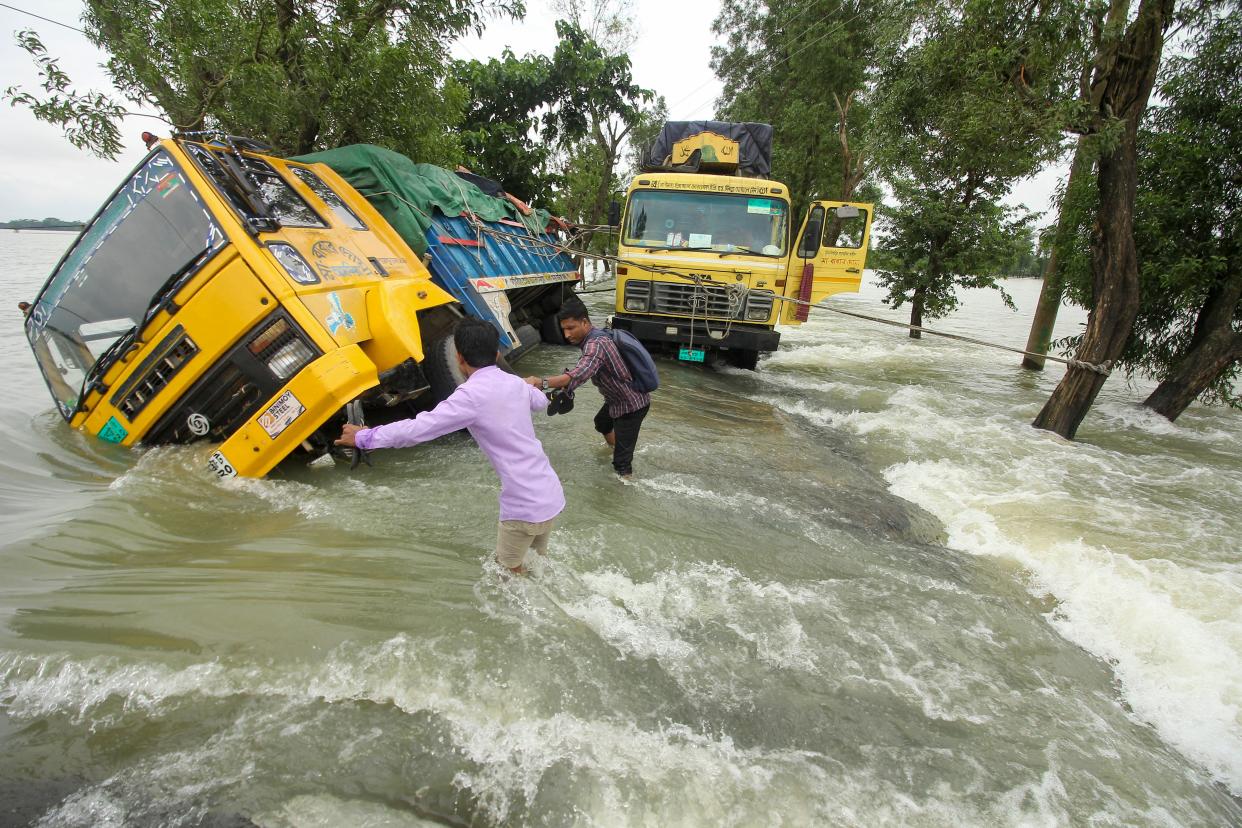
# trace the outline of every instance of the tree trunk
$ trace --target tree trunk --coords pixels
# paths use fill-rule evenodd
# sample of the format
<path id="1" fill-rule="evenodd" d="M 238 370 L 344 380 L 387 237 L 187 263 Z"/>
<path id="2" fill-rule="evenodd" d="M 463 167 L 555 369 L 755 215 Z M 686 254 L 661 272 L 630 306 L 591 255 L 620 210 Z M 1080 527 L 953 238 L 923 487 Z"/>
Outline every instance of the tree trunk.
<path id="1" fill-rule="evenodd" d="M 1235 271 L 1222 283 L 1217 285 L 1206 298 L 1196 320 L 1195 330 L 1188 349 L 1178 360 L 1168 375 L 1143 404 L 1171 420 L 1175 419 L 1232 364 L 1242 359 L 1242 333 L 1234 332 L 1233 325 L 1242 296 L 1242 272 Z"/>
<path id="2" fill-rule="evenodd" d="M 1057 317 L 1062 298 L 1063 290 L 1062 278 L 1057 268 L 1057 251 L 1054 245 L 1051 251 L 1043 275 L 1043 284 L 1025 349 L 1029 352 L 1046 355 L 1051 345 L 1052 333 Z M 1022 361 L 1022 367 L 1033 370 L 1043 370 L 1046 362 L 1044 356 L 1025 355 Z"/>
<path id="3" fill-rule="evenodd" d="M 1142 404 L 1171 421 L 1175 419 L 1232 364 L 1242 359 L 1242 335 L 1226 330 L 1218 331 L 1185 354 L 1174 367 L 1171 373 Z"/>
<path id="4" fill-rule="evenodd" d="M 1110 366 L 1123 352 L 1139 308 L 1138 266 L 1133 231 L 1133 213 L 1137 182 L 1136 134 L 1160 64 L 1164 32 L 1170 21 L 1174 0 L 1142 0 L 1137 16 L 1124 35 L 1099 57 L 1091 91 L 1093 104 L 1102 117 L 1111 114 L 1123 120 L 1123 131 L 1113 149 L 1100 155 L 1098 173 L 1100 198 L 1092 244 L 1092 271 L 1094 303 L 1077 357 L 1082 362 Z M 1072 439 L 1105 382 L 1106 375 L 1072 365 L 1032 424 Z"/>
<path id="5" fill-rule="evenodd" d="M 925 305 L 926 288 L 922 286 L 916 288 L 913 294 L 911 304 L 910 325 L 922 328 Z M 911 329 L 909 332 L 909 338 L 916 339 L 921 339 L 921 331 Z"/>
<path id="6" fill-rule="evenodd" d="M 1057 228 L 1048 261 L 1045 267 L 1041 292 L 1025 350 L 1035 353 L 1046 355 L 1051 345 L 1052 332 L 1057 318 L 1064 290 L 1064 279 L 1058 268 L 1058 248 L 1062 242 L 1062 219 L 1059 214 Z M 1085 140 L 1081 136 L 1077 143 L 1071 165 L 1065 191 L 1067 199 L 1075 190 L 1076 182 L 1089 170 L 1092 163 L 1085 149 Z M 1022 367 L 1033 370 L 1042 370 L 1047 362 L 1043 357 L 1023 356 Z"/>

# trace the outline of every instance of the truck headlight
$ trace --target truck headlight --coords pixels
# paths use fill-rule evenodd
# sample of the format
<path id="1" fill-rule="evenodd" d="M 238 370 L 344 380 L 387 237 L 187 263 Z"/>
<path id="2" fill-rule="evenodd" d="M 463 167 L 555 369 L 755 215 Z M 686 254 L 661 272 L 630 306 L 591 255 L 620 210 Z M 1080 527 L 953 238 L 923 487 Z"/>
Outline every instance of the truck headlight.
<path id="1" fill-rule="evenodd" d="M 747 319 L 753 321 L 762 321 L 767 319 L 770 313 L 771 305 L 761 305 L 759 306 L 748 306 L 746 314 Z"/>
<path id="2" fill-rule="evenodd" d="M 263 361 L 277 378 L 283 380 L 288 378 L 314 359 L 315 353 L 284 318 L 277 318 L 274 322 L 266 327 L 248 343 L 248 348 L 259 360 Z"/>
<path id="3" fill-rule="evenodd" d="M 650 302 L 650 289 L 647 284 L 640 282 L 634 282 L 627 284 L 625 290 L 624 308 L 628 311 L 648 311 Z"/>
<path id="4" fill-rule="evenodd" d="M 290 277 L 296 282 L 304 285 L 315 284 L 319 282 L 319 277 L 297 250 L 291 245 L 279 241 L 266 245 Z"/>

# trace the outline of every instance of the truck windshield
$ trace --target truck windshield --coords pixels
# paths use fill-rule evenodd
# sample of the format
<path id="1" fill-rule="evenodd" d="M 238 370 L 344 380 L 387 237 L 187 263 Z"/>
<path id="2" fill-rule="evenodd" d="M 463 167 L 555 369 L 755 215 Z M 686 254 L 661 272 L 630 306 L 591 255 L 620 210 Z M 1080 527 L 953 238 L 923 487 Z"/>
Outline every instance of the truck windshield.
<path id="1" fill-rule="evenodd" d="M 159 149 L 145 160 L 97 215 L 60 262 L 30 310 L 26 323 L 27 337 L 61 414 L 69 419 L 77 407 L 84 382 L 102 356 L 107 361 L 119 357 L 125 348 L 108 349 L 122 338 L 139 334 L 148 310 L 176 280 L 190 275 L 227 242 L 222 232 L 173 158 Z"/>
<path id="2" fill-rule="evenodd" d="M 782 199 L 735 194 L 654 190 L 638 190 L 631 194 L 627 215 L 624 243 L 632 246 L 671 249 L 681 248 L 730 252 L 744 252 L 776 257 L 785 255 L 787 233 L 788 203 Z"/>

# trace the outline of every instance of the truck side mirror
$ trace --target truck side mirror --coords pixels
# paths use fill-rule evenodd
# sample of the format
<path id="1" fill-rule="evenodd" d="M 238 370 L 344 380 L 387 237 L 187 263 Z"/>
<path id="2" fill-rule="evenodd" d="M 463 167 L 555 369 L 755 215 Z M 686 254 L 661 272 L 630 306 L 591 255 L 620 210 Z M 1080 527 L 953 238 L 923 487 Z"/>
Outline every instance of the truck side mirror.
<path id="1" fill-rule="evenodd" d="M 617 201 L 611 201 L 608 207 L 608 225 L 611 227 L 619 227 L 621 220 L 621 203 Z"/>

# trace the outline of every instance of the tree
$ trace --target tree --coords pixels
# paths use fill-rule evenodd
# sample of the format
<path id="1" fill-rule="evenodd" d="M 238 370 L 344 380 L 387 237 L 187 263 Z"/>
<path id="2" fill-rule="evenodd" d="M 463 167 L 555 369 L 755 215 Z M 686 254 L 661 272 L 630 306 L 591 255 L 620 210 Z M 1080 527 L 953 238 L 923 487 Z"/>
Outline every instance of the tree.
<path id="1" fill-rule="evenodd" d="M 1067 235 L 1072 231 L 1070 214 L 1063 207 L 1068 194 L 1080 192 L 1094 171 L 1094 161 L 1081 135 L 1075 147 L 1068 178 L 1058 198 L 1058 222 L 1048 235 L 1048 255 L 1042 271 L 1043 282 L 1025 349 L 1028 353 L 1022 358 L 1022 367 L 1033 370 L 1042 370 L 1045 366 L 1045 357 L 1051 345 L 1052 333 L 1065 292 L 1065 277 L 1059 251 L 1065 247 Z"/>
<path id="2" fill-rule="evenodd" d="M 468 163 L 473 170 L 501 182 L 507 191 L 528 202 L 545 202 L 560 179 L 547 170 L 553 147 L 539 135 L 539 112 L 554 104 L 560 95 L 551 82 L 552 61 L 546 56 L 531 53 L 519 59 L 507 48 L 499 60 L 456 62 L 454 70 L 455 79 L 467 90 L 467 102 L 460 133 Z"/>
<path id="3" fill-rule="evenodd" d="M 1242 106 L 1235 91 L 1238 77 L 1242 76 L 1242 24 L 1237 3 L 1229 3 L 1201 34 L 1195 56 L 1175 59 L 1160 94 L 1172 103 L 1157 110 L 1140 144 L 1141 179 L 1144 184 L 1136 211 L 1136 234 L 1142 262 L 1141 276 L 1147 301 L 1142 304 L 1126 363 L 1162 380 L 1144 404 L 1172 421 L 1196 398 L 1242 407 L 1235 381 L 1242 366 Z"/>
<path id="4" fill-rule="evenodd" d="M 565 163 L 566 187 L 587 185 L 589 191 L 566 193 L 565 201 L 582 206 L 565 214 L 587 224 L 600 226 L 606 218 L 607 206 L 616 188 L 615 173 L 627 136 L 640 121 L 644 106 L 654 99 L 654 93 L 633 83 L 630 59 L 624 54 L 611 54 L 575 22 L 557 21 L 557 31 L 560 39 L 552 59 L 551 82 L 561 93 L 558 106 L 545 116 L 544 137 L 559 142 L 567 161 L 592 164 L 597 168 L 588 175 L 572 177 L 570 163 Z M 588 139 L 592 146 L 588 152 L 579 143 Z"/>
<path id="5" fill-rule="evenodd" d="M 1141 298 L 1131 335 L 1116 363 L 1127 371 L 1159 379 L 1161 383 L 1143 404 L 1173 420 L 1195 399 L 1242 406 L 1235 384 L 1242 358 L 1242 159 L 1242 106 L 1230 90 L 1242 68 L 1242 24 L 1236 15 L 1237 3 L 1220 4 L 1222 12 L 1203 19 L 1189 44 L 1194 54 L 1169 59 L 1159 91 L 1165 104 L 1153 107 L 1137 136 L 1138 183 L 1134 212 L 1134 236 Z M 1098 210 L 1098 193 L 1089 191 L 1068 202 L 1071 229 L 1059 243 L 1072 298 L 1084 305 L 1092 304 L 1091 225 Z M 1081 336 L 1067 343 L 1081 347 Z"/>
<path id="6" fill-rule="evenodd" d="M 1172 21 L 1175 0 L 1140 0 L 1136 16 L 1129 21 L 1130 0 L 1111 0 L 1107 19 L 1101 28 L 1090 86 L 1083 97 L 1078 129 L 1096 146 L 1098 202 L 1091 240 L 1092 309 L 1075 359 L 1032 425 L 1049 430 L 1071 439 L 1107 379 L 1106 371 L 1123 353 L 1139 310 L 1140 290 L 1133 224 L 1137 177 L 1137 133 L 1161 62 L 1165 33 Z"/>
<path id="7" fill-rule="evenodd" d="M 876 271 L 881 284 L 889 289 L 886 301 L 896 307 L 909 301 L 912 326 L 952 311 L 958 305 L 956 287 L 996 287 L 996 276 L 1012 254 L 1012 237 L 1025 232 L 1031 217 L 1000 202 L 1015 182 L 1058 153 L 1059 124 L 1053 103 L 1066 96 L 1065 66 L 1074 64 L 1080 24 L 1078 4 L 1052 2 L 1019 6 L 996 0 L 922 3 L 913 24 L 916 35 L 896 49 L 879 75 L 873 118 L 886 125 L 880 145 L 883 168 L 899 205 L 887 214 L 891 231 L 887 246 L 895 255 L 895 267 Z"/>
<path id="8" fill-rule="evenodd" d="M 867 86 L 879 42 L 884 36 L 888 4 L 835 0 L 725 0 L 713 25 L 714 33 L 725 36 L 726 45 L 713 48 L 712 67 L 724 86 L 715 114 L 723 120 L 764 122 L 774 126 L 773 177 L 790 186 L 794 212 L 800 214 L 812 198 L 877 199 L 878 189 L 860 190 L 867 173 L 870 117 L 868 102 L 859 95 Z"/>
<path id="9" fill-rule="evenodd" d="M 445 163 L 458 160 L 462 149 L 452 129 L 464 104 L 461 86 L 445 82 L 449 67 L 442 43 L 471 29 L 480 30 L 485 13 L 521 14 L 520 0 L 452 0 L 428 4 L 403 0 L 184 0 L 87 0 L 84 22 L 89 38 L 109 55 L 107 69 L 115 86 L 128 101 L 157 109 L 179 130 L 218 129 L 257 138 L 288 154 L 359 142 L 379 143 L 425 161 Z M 106 111 L 98 120 L 116 122 Z"/>

